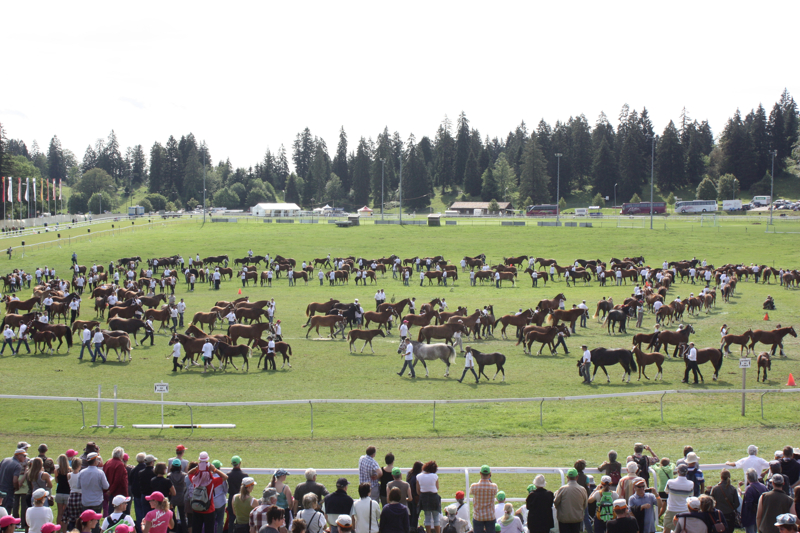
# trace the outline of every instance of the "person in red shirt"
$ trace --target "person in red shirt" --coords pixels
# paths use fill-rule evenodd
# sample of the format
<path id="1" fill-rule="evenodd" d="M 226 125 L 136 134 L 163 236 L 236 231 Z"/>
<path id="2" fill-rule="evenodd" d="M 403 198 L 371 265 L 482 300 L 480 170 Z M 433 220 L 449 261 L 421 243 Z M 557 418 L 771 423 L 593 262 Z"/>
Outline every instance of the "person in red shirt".
<path id="1" fill-rule="evenodd" d="M 188 472 L 188 476 L 191 483 L 191 488 L 200 487 L 206 487 L 209 505 L 208 509 L 204 511 L 193 510 L 193 518 L 192 529 L 193 533 L 214 533 L 215 525 L 215 510 L 213 494 L 213 490 L 227 479 L 227 475 L 219 469 L 209 462 L 209 455 L 205 452 L 201 452 L 199 456 L 199 465 Z M 217 477 L 213 476 L 217 473 Z"/>
<path id="2" fill-rule="evenodd" d="M 114 497 L 120 495 L 128 498 L 128 473 L 123 460 L 125 453 L 123 447 L 118 447 L 113 450 L 111 459 L 103 465 L 103 471 L 109 483 L 109 488 L 104 493 L 105 504 L 104 508 L 106 511 L 105 516 L 112 512 L 114 508 L 112 501 Z"/>

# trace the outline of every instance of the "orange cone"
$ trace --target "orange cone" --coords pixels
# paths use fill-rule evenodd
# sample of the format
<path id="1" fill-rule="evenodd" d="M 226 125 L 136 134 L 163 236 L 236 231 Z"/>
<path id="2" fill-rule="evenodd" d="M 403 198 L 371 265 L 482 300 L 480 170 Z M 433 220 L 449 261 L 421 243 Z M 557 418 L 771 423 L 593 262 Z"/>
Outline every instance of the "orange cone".
<path id="1" fill-rule="evenodd" d="M 764 321 L 768 321 L 769 320 L 769 316 L 768 313 L 765 313 L 765 315 L 763 319 Z"/>
<path id="2" fill-rule="evenodd" d="M 792 374 L 790 372 L 789 378 L 787 384 L 787 386 L 796 386 L 795 381 Z"/>
<path id="3" fill-rule="evenodd" d="M 242 293 L 241 289 L 239 289 L 238 292 L 239 295 L 243 294 Z"/>

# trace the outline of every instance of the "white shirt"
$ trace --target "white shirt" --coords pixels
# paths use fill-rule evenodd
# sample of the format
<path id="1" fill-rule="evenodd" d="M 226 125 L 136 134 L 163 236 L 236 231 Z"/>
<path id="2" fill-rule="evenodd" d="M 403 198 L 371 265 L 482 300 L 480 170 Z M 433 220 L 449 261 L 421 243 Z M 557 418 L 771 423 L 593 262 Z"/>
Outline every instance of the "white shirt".
<path id="1" fill-rule="evenodd" d="M 407 336 L 408 334 L 408 327 L 406 324 L 402 324 L 399 329 L 399 334 L 402 336 Z"/>
<path id="2" fill-rule="evenodd" d="M 584 363 L 591 362 L 591 354 L 590 350 L 587 349 L 587 350 L 583 352 L 582 362 Z"/>
<path id="3" fill-rule="evenodd" d="M 179 302 L 177 305 L 178 312 L 181 313 L 185 312 L 186 306 L 187 305 L 183 302 Z"/>
<path id="4" fill-rule="evenodd" d="M 653 304 L 653 308 L 654 308 L 656 312 L 664 305 L 660 300 L 658 300 Z"/>
<path id="5" fill-rule="evenodd" d="M 668 480 L 666 484 L 665 490 L 668 494 L 667 506 L 667 510 L 678 513 L 683 512 L 687 512 L 687 508 L 686 499 L 693 495 L 694 485 L 693 481 L 689 480 L 685 477 L 680 476 L 676 478 Z"/>
<path id="6" fill-rule="evenodd" d="M 577 307 L 581 309 L 587 310 L 588 308 L 586 304 L 584 303 L 582 303 L 577 306 Z"/>
<path id="7" fill-rule="evenodd" d="M 53 299 L 49 296 L 44 299 L 44 305 L 47 306 L 52 305 L 53 301 Z"/>
<path id="8" fill-rule="evenodd" d="M 422 473 L 417 475 L 417 481 L 420 486 L 420 492 L 432 492 L 437 493 L 436 483 L 438 479 L 438 475 L 433 473 L 426 473 Z"/>
<path id="9" fill-rule="evenodd" d="M 172 354 L 173 358 L 179 358 L 180 356 L 181 343 L 176 343 L 173 345 L 173 349 Z"/>
<path id="10" fill-rule="evenodd" d="M 27 325 L 23 323 L 22 323 L 19 328 L 19 337 L 21 338 L 25 338 L 25 333 L 27 329 Z"/>
<path id="11" fill-rule="evenodd" d="M 211 359 L 213 355 L 213 346 L 210 342 L 206 342 L 203 346 L 202 348 L 203 356 L 204 358 Z"/>
<path id="12" fill-rule="evenodd" d="M 93 337 L 92 342 L 96 344 L 102 343 L 104 342 L 104 338 L 103 333 L 99 331 L 95 333 Z"/>
<path id="13" fill-rule="evenodd" d="M 122 513 L 112 513 L 110 516 L 105 518 L 103 522 L 101 530 L 106 531 L 109 527 L 109 519 L 114 520 L 119 519 Z M 120 523 L 125 524 L 132 528 L 136 528 L 134 522 L 131 516 L 127 515 Z"/>
<path id="14" fill-rule="evenodd" d="M 275 350 L 275 344 L 274 340 L 270 340 L 268 343 L 268 352 L 274 352 Z"/>
<path id="15" fill-rule="evenodd" d="M 735 468 L 741 468 L 746 477 L 746 473 L 749 468 L 753 468 L 759 475 L 765 470 L 769 468 L 769 462 L 755 455 L 750 455 L 735 462 Z"/>
<path id="16" fill-rule="evenodd" d="M 174 307 L 172 308 L 170 308 L 170 314 L 171 318 L 177 318 L 178 316 L 178 309 Z"/>
<path id="17" fill-rule="evenodd" d="M 88 328 L 83 330 L 82 334 L 82 338 L 83 342 L 88 342 L 90 341 L 92 336 L 91 332 Z"/>
<path id="18" fill-rule="evenodd" d="M 236 320 L 236 316 L 234 312 L 232 311 L 227 314 L 225 318 L 228 319 L 229 322 L 233 322 Z"/>
<path id="19" fill-rule="evenodd" d="M 275 333 L 280 336 L 281 334 L 281 328 L 280 324 L 277 324 L 274 329 L 275 329 Z"/>
<path id="20" fill-rule="evenodd" d="M 474 366 L 474 360 L 471 351 L 470 351 L 466 353 L 465 358 L 465 368 L 473 368 Z"/>
<path id="21" fill-rule="evenodd" d="M 375 502 L 369 497 L 358 499 L 353 506 L 356 520 L 355 523 L 355 533 L 377 533 L 379 520 L 381 511 L 379 502 Z"/>
<path id="22" fill-rule="evenodd" d="M 690 361 L 697 361 L 697 351 L 693 346 L 689 351 L 687 358 Z"/>
<path id="23" fill-rule="evenodd" d="M 45 524 L 53 521 L 53 515 L 52 510 L 48 507 L 43 506 L 39 507 L 34 506 L 27 508 L 26 515 L 26 520 L 29 527 L 29 533 L 41 533 L 42 526 Z"/>
<path id="24" fill-rule="evenodd" d="M 413 359 L 413 345 L 409 342 L 406 348 L 406 352 L 404 358 L 404 360 L 409 361 Z"/>
<path id="25" fill-rule="evenodd" d="M 5 338 L 10 340 L 10 339 L 14 338 L 15 335 L 13 331 L 9 328 L 8 328 L 3 331 L 3 335 Z"/>

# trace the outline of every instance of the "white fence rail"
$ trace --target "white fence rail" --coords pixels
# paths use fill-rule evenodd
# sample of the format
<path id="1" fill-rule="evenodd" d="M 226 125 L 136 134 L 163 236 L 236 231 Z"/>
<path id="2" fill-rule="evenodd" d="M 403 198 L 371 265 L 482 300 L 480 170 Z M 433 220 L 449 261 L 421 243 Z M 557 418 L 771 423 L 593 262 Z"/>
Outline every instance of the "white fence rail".
<path id="1" fill-rule="evenodd" d="M 790 389 L 760 389 L 666 390 L 554 397 L 518 398 L 454 399 L 433 400 L 419 399 L 316 399 L 272 400 L 233 402 L 196 402 L 125 399 L 115 398 L 103 398 L 98 385 L 98 397 L 35 396 L 29 395 L 0 395 L 0 400 L 28 400 L 78 402 L 81 406 L 83 424 L 81 429 L 86 427 L 84 403 L 97 402 L 97 427 L 108 427 L 101 425 L 101 408 L 103 403 L 114 404 L 114 425 L 109 427 L 117 427 L 116 405 L 121 404 L 154 405 L 163 407 L 168 406 L 187 407 L 190 412 L 190 423 L 187 427 L 193 430 L 196 426 L 193 421 L 193 408 L 198 407 L 231 407 L 287 405 L 308 405 L 310 409 L 310 427 L 312 439 L 314 432 L 314 404 L 389 404 L 393 405 L 404 404 L 432 405 L 433 410 L 432 425 L 435 430 L 436 418 L 436 405 L 480 403 L 525 403 L 538 402 L 540 409 L 540 424 L 543 428 L 543 407 L 545 402 L 577 401 L 610 398 L 660 396 L 659 403 L 661 420 L 664 421 L 664 397 L 673 394 L 741 394 L 744 401 L 745 394 L 760 394 L 761 415 L 764 419 L 764 396 L 769 393 L 779 394 L 800 392 L 800 388 Z M 158 429 L 166 429 L 173 425 L 154 425 Z"/>

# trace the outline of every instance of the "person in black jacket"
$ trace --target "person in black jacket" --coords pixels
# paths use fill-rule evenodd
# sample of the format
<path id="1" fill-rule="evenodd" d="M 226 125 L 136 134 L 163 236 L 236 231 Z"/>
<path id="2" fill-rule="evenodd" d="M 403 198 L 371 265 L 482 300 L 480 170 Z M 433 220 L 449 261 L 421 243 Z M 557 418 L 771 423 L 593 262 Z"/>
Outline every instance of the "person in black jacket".
<path id="1" fill-rule="evenodd" d="M 141 504 L 143 511 L 143 516 L 148 512 L 149 504 L 145 499 L 148 495 L 149 497 L 153 491 L 151 484 L 152 477 L 155 477 L 154 465 L 157 460 L 153 455 L 149 454 L 145 456 L 143 469 L 138 473 L 138 483 L 139 487 Z"/>
<path id="2" fill-rule="evenodd" d="M 142 497 L 139 482 L 139 475 L 145 467 L 145 463 L 146 453 L 140 453 L 136 455 L 137 464 L 129 473 L 129 478 L 130 492 L 132 499 L 135 512 L 135 525 L 137 533 L 142 533 L 141 526 L 141 521 L 145 514 L 144 498 Z"/>
<path id="3" fill-rule="evenodd" d="M 233 518 L 232 501 L 234 496 L 240 492 L 242 481 L 245 477 L 249 477 L 241 469 L 241 459 L 238 455 L 234 455 L 231 459 L 232 468 L 228 475 L 228 501 L 226 511 L 226 517 L 224 531 L 231 530 L 230 526 L 233 522 Z"/>
<path id="4" fill-rule="evenodd" d="M 395 487 L 390 489 L 387 496 L 388 504 L 384 506 L 381 512 L 378 533 L 409 533 L 409 516 L 408 509 L 400 503 L 401 493 L 399 488 Z"/>
<path id="5" fill-rule="evenodd" d="M 552 507 L 555 499 L 553 492 L 546 489 L 546 482 L 544 476 L 540 474 L 534 480 L 534 485 L 536 489 L 529 493 L 526 499 L 526 506 L 528 511 L 527 526 L 530 533 L 548 533 L 554 526 Z"/>

